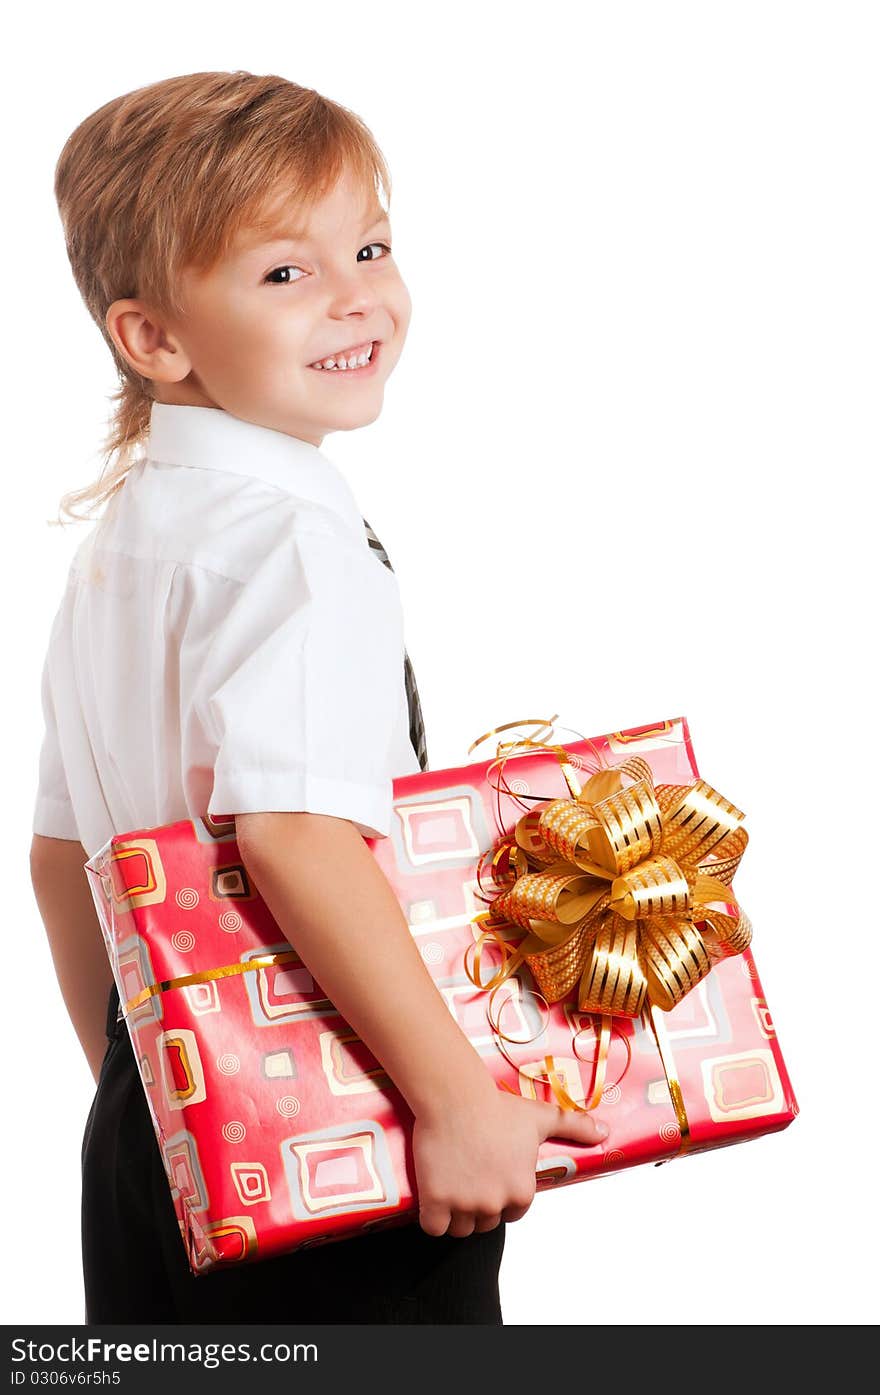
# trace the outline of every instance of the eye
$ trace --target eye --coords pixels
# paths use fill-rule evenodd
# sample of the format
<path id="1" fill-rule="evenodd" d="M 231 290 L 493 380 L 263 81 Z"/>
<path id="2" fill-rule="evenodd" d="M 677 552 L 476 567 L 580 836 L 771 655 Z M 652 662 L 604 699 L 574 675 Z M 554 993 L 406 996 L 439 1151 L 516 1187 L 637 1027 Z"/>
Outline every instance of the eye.
<path id="1" fill-rule="evenodd" d="M 286 278 L 282 280 L 272 280 L 284 273 L 296 270 L 299 271 L 302 269 L 289 265 L 285 265 L 274 269 L 264 278 L 264 282 L 268 284 L 285 285 L 294 283 Z"/>
<path id="2" fill-rule="evenodd" d="M 281 277 L 283 273 L 303 270 L 293 265 L 284 265 L 276 268 L 264 278 L 264 283 L 279 285 L 295 284 L 295 281 L 286 277 L 282 279 L 273 279 Z M 385 257 L 391 255 L 392 249 L 389 244 L 381 242 L 367 244 L 358 254 L 358 260 L 376 261 L 384 258 L 373 255 L 363 259 L 362 253 L 369 252 L 374 248 L 381 248 Z"/>
<path id="3" fill-rule="evenodd" d="M 389 244 L 380 242 L 376 242 L 367 245 L 362 251 L 368 251 L 372 248 L 376 247 L 383 248 L 386 255 L 390 255 L 392 250 Z M 376 260 L 375 256 L 369 258 L 369 260 Z M 358 255 L 360 260 L 360 252 Z"/>

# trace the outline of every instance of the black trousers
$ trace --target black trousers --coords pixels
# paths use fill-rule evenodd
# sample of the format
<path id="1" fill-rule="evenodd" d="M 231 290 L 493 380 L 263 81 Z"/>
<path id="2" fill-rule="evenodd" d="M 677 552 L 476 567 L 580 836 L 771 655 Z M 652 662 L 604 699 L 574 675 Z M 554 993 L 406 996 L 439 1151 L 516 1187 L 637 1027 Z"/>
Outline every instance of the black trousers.
<path id="1" fill-rule="evenodd" d="M 108 1047 L 85 1128 L 82 1149 L 82 1248 L 86 1324 L 123 1323 L 457 1323 L 501 1325 L 499 1271 L 506 1225 L 466 1237 L 430 1236 L 415 1222 L 305 1250 L 194 1276 L 189 1269 L 169 1188 L 125 1022 L 117 1021 L 118 997 L 115 985 L 109 995 L 107 1019 Z"/>

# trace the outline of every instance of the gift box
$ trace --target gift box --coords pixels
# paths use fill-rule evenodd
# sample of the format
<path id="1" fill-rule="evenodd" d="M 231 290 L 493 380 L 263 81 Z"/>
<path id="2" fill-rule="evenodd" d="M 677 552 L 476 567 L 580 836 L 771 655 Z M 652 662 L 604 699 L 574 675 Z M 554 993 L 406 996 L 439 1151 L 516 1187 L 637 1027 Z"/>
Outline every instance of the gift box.
<path id="1" fill-rule="evenodd" d="M 731 878 L 747 841 L 741 812 L 699 776 L 685 717 L 570 743 L 512 742 L 492 758 L 395 780 L 392 834 L 367 843 L 393 887 L 437 990 L 500 1088 L 586 1110 L 600 1104 L 610 1137 L 591 1148 L 549 1138 L 538 1148 L 537 1191 L 742 1141 L 787 1127 L 797 1107 L 749 944 L 751 926 L 735 900 Z M 239 856 L 233 819 L 207 817 L 116 835 L 85 864 L 192 1274 L 417 1220 L 409 1108 L 382 1066 L 338 1012 L 274 921 Z"/>

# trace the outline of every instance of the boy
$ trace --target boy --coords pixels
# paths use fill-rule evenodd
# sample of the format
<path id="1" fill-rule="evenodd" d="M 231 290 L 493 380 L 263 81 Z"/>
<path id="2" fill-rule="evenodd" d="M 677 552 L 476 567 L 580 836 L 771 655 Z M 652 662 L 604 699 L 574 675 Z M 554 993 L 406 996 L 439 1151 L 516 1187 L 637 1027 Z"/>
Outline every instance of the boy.
<path id="1" fill-rule="evenodd" d="M 207 72 L 169 79 L 110 102 L 76 128 L 59 160 L 55 184 L 74 276 L 118 364 L 122 386 L 110 445 L 117 461 L 100 484 L 65 498 L 107 502 L 105 513 L 77 553 L 52 632 L 42 686 L 46 722 L 31 860 L 33 882 L 66 1005 L 98 1085 L 83 1146 L 83 1251 L 87 1321 L 501 1322 L 497 1279 L 506 1223 L 523 1215 L 534 1197 L 537 1144 L 553 1134 L 592 1144 L 606 1133 L 598 1120 L 500 1092 L 437 993 L 389 883 L 362 839 L 390 832 L 392 778 L 416 770 L 414 692 L 407 687 L 397 580 L 373 550 L 347 482 L 320 449 L 325 434 L 375 421 L 407 333 L 412 305 L 391 253 L 389 220 L 375 193 L 388 176 L 371 136 L 352 113 L 279 77 Z M 205 814 L 234 814 L 241 857 L 276 921 L 344 1017 L 383 1063 L 411 1109 L 419 1222 L 196 1278 L 189 1273 L 128 1033 L 116 1020 L 117 1000 L 81 864 L 114 832 Z M 383 986 L 391 977 L 396 989 L 392 1016 Z"/>

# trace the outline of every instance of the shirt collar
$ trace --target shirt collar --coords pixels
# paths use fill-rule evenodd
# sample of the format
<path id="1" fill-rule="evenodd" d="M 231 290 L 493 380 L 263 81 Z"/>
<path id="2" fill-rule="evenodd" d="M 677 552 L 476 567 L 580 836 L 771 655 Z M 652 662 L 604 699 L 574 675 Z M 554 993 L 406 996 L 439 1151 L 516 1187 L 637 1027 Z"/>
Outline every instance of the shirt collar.
<path id="1" fill-rule="evenodd" d="M 358 536 L 366 541 L 363 518 L 348 482 L 336 464 L 313 445 L 275 429 L 240 419 L 223 409 L 152 402 L 149 429 L 145 445 L 146 461 L 220 471 L 259 479 L 287 493 L 323 505 L 341 516 Z"/>

